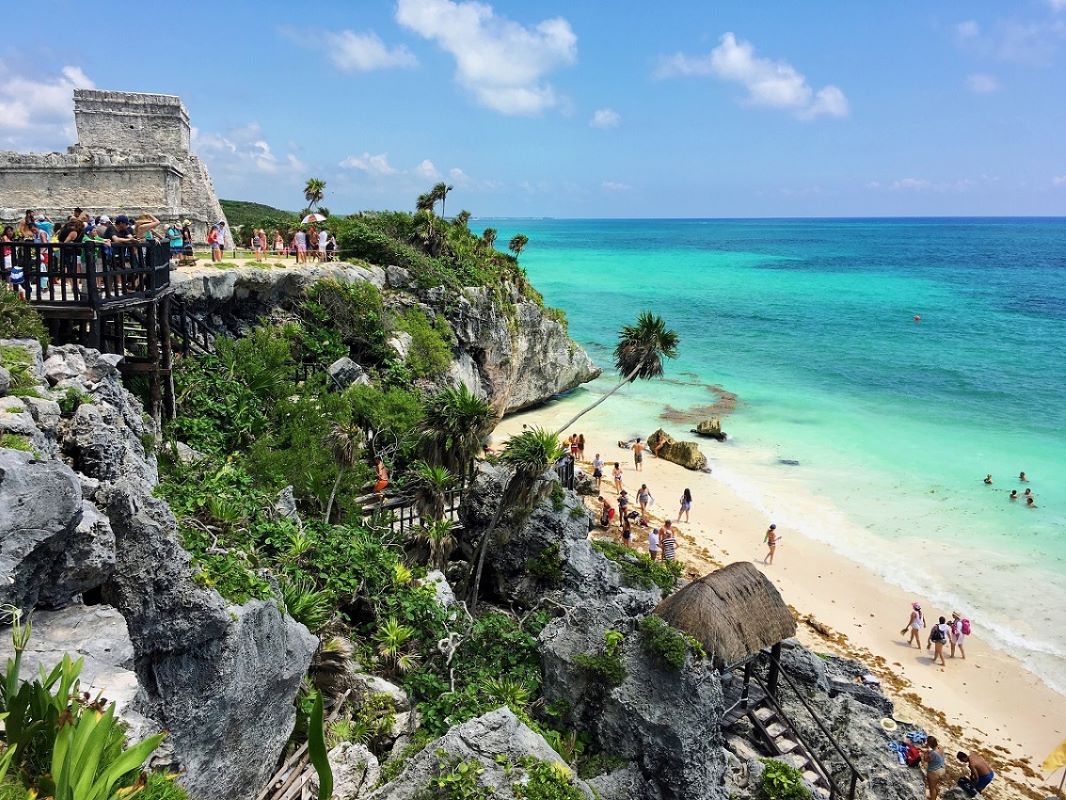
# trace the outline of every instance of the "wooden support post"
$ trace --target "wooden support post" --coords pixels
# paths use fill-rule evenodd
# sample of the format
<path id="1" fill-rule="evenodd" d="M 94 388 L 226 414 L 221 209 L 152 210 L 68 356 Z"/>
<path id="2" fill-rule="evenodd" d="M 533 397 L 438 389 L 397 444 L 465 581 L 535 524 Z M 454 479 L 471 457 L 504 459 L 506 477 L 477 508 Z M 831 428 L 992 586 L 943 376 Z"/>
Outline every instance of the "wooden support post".
<path id="1" fill-rule="evenodd" d="M 171 298 L 167 294 L 161 301 L 161 312 L 160 325 L 162 352 L 161 365 L 163 372 L 163 390 L 164 412 L 167 419 L 172 420 L 176 418 L 176 411 L 175 392 L 172 371 L 173 359 L 172 340 L 170 324 L 170 310 Z"/>
<path id="2" fill-rule="evenodd" d="M 154 301 L 147 305 L 146 311 L 147 329 L 147 355 L 151 369 L 149 373 L 149 381 L 151 412 L 155 425 L 156 433 L 161 429 L 161 397 L 160 374 L 159 370 L 160 360 L 158 329 L 158 302 Z"/>
<path id="3" fill-rule="evenodd" d="M 778 642 L 772 646 L 768 678 L 768 688 L 770 695 L 776 699 L 780 670 L 780 664 L 781 644 Z"/>

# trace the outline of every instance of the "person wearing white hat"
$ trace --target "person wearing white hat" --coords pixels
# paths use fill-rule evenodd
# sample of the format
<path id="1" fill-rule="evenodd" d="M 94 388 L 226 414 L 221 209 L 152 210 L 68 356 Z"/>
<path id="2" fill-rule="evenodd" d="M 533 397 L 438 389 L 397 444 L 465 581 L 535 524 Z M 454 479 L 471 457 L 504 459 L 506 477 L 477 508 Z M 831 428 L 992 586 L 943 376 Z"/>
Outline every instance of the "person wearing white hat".
<path id="1" fill-rule="evenodd" d="M 907 644 L 908 648 L 912 642 L 921 650 L 920 632 L 924 627 L 925 623 L 921 605 L 915 601 L 912 604 L 909 620 L 905 628 L 900 631 L 901 636 L 909 634 Z"/>

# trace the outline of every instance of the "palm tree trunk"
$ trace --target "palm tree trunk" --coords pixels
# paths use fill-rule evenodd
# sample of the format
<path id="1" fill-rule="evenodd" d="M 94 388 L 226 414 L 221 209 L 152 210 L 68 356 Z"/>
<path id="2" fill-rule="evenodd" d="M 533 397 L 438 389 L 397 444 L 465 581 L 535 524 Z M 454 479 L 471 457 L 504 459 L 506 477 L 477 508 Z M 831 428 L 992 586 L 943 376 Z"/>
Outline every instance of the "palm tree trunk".
<path id="1" fill-rule="evenodd" d="M 556 431 L 556 436 L 561 436 L 570 427 L 582 417 L 602 403 L 625 385 L 633 380 L 643 364 L 639 364 L 633 370 L 607 393 L 577 414 L 577 415 L 568 421 Z"/>
<path id="2" fill-rule="evenodd" d="M 343 469 L 339 469 L 328 501 L 324 519 L 325 524 L 329 525 L 333 504 L 341 481 L 343 476 Z"/>
<path id="3" fill-rule="evenodd" d="M 512 474 L 505 485 L 501 494 L 500 501 L 488 528 L 485 532 L 480 543 L 474 580 L 468 593 L 468 600 L 471 614 L 476 611 L 482 574 L 489 543 L 493 537 L 508 504 L 511 484 L 516 475 Z"/>

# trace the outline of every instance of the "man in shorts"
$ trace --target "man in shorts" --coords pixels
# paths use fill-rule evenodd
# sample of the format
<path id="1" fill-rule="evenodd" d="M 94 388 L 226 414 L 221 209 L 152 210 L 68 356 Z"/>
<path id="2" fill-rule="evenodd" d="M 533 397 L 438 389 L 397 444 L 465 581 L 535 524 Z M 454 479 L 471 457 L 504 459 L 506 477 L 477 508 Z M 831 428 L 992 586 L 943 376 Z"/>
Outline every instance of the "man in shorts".
<path id="1" fill-rule="evenodd" d="M 969 767 L 969 783 L 976 793 L 979 794 L 994 780 L 995 774 L 985 759 L 977 752 L 966 753 L 959 751 L 957 755 L 958 760 Z"/>
<path id="2" fill-rule="evenodd" d="M 635 466 L 635 471 L 642 471 L 643 453 L 645 446 L 640 438 L 638 438 L 632 447 Z"/>

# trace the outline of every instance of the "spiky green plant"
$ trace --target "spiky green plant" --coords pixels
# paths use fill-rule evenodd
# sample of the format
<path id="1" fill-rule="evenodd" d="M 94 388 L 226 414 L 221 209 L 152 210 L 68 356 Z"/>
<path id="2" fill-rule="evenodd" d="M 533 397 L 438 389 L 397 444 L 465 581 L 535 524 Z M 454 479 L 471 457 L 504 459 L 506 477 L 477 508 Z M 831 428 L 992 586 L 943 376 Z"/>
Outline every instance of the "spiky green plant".
<path id="1" fill-rule="evenodd" d="M 453 474 L 465 477 L 473 460 L 482 449 L 485 438 L 491 430 L 496 420 L 496 415 L 487 401 L 475 395 L 463 383 L 445 388 L 427 400 L 424 417 L 420 427 L 424 457 L 430 463 L 447 467 Z"/>
<path id="2" fill-rule="evenodd" d="M 444 570 L 457 543 L 453 531 L 453 523 L 449 520 L 438 520 L 424 525 L 417 529 L 414 537 L 416 541 L 425 543 L 429 551 L 429 566 L 433 569 Z"/>
<path id="3" fill-rule="evenodd" d="M 408 474 L 410 487 L 417 512 L 424 525 L 443 520 L 447 493 L 455 486 L 456 478 L 447 467 L 430 464 L 425 461 L 418 461 L 412 464 Z"/>
<path id="4" fill-rule="evenodd" d="M 319 631 L 331 618 L 333 609 L 332 597 L 328 592 L 318 591 L 310 580 L 302 576 L 297 576 L 281 581 L 281 592 L 286 611 L 295 619 L 313 632 Z"/>
<path id="5" fill-rule="evenodd" d="M 308 750 L 309 758 L 316 771 L 319 781 L 319 787 L 318 796 L 319 800 L 331 800 L 333 793 L 333 775 L 326 746 L 323 718 L 323 698 L 321 692 L 316 691 L 308 725 Z"/>

